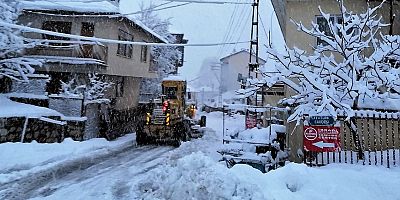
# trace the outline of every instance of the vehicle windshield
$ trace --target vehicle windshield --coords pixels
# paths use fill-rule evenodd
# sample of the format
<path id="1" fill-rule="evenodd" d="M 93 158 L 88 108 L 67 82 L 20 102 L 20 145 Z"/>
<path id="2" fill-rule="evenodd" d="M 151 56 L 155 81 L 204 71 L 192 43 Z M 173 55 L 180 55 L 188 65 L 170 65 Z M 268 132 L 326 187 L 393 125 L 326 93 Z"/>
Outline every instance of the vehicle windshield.
<path id="1" fill-rule="evenodd" d="M 163 92 L 167 99 L 177 99 L 177 88 L 175 87 L 164 87 L 164 91 Z"/>

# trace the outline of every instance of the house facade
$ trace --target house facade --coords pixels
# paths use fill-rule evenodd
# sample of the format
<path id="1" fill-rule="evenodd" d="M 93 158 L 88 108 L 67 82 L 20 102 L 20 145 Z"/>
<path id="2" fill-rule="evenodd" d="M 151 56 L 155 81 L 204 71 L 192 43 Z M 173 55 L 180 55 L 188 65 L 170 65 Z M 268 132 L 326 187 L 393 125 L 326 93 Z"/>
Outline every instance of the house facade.
<path id="1" fill-rule="evenodd" d="M 237 90 L 241 89 L 243 85 L 249 76 L 249 67 L 250 53 L 246 50 L 242 50 L 231 54 L 220 59 L 221 65 L 221 88 L 222 92 Z M 262 58 L 258 58 L 259 63 L 261 68 L 265 65 L 266 61 Z M 250 77 L 256 78 L 255 72 L 250 72 Z M 255 61 L 256 57 L 252 54 L 252 60 Z"/>
<path id="2" fill-rule="evenodd" d="M 273 0 L 272 2 L 283 34 L 287 45 L 290 48 L 296 47 L 311 52 L 313 47 L 317 45 L 319 41 L 314 38 L 309 36 L 304 33 L 298 31 L 296 25 L 289 21 L 292 19 L 297 22 L 301 22 L 309 29 L 312 21 L 318 24 L 324 23 L 319 12 L 319 6 L 326 13 L 331 13 L 333 22 L 340 22 L 340 9 L 336 0 Z M 368 6 L 367 1 L 372 6 L 378 5 L 383 1 L 375 0 L 345 0 L 344 3 L 347 9 L 352 11 L 355 13 L 360 13 L 365 12 Z M 390 24 L 390 1 L 386 1 L 383 7 L 378 11 L 378 15 L 381 15 L 383 20 L 386 24 Z M 398 17 L 394 17 L 393 32 L 395 34 L 400 34 L 400 18 Z M 396 16 L 400 15 L 400 5 L 398 0 L 394 0 L 393 13 Z M 386 30 L 382 31 L 388 34 L 390 25 Z"/>
<path id="3" fill-rule="evenodd" d="M 50 96 L 61 92 L 61 81 L 66 82 L 75 79 L 77 85 L 88 84 L 90 74 L 96 73 L 102 81 L 113 83 L 104 96 L 111 101 L 105 109 L 95 105 L 94 112 L 82 110 L 82 116 L 95 118 L 97 122 L 93 127 L 100 126 L 99 120 L 106 117 L 109 124 L 107 126 L 115 131 L 129 132 L 132 130 L 120 130 L 128 126 L 133 126 L 134 122 L 135 110 L 138 104 L 140 83 L 143 78 L 152 78 L 157 77 L 157 70 L 151 67 L 150 46 L 140 45 L 93 42 L 33 32 L 25 32 L 24 36 L 41 44 L 24 52 L 25 56 L 44 60 L 44 66 L 35 68 L 35 73 L 48 75 L 49 79 L 45 85 L 45 95 Z M 166 43 L 166 40 L 141 23 L 130 17 L 119 13 L 119 1 L 109 0 L 96 1 L 84 0 L 67 1 L 61 0 L 51 0 L 49 1 L 21 1 L 22 12 L 18 19 L 18 23 L 25 26 L 55 32 L 73 35 L 123 41 L 158 43 Z M 43 104 L 48 106 L 49 102 Z"/>

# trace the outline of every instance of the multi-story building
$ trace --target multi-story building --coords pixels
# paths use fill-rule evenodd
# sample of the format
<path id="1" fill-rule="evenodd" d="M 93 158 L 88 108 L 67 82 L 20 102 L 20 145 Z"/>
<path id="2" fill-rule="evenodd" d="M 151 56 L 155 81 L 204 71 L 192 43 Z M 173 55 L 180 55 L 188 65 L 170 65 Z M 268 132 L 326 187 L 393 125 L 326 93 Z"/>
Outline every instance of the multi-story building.
<path id="1" fill-rule="evenodd" d="M 74 78 L 80 83 L 88 83 L 88 74 L 97 73 L 105 82 L 112 82 L 112 87 L 106 91 L 106 98 L 111 100 L 109 108 L 117 120 L 123 126 L 123 121 L 132 118 L 132 113 L 138 104 L 139 98 L 139 89 L 142 78 L 153 78 L 157 76 L 156 70 L 150 67 L 150 46 L 115 43 L 92 42 L 76 39 L 32 32 L 23 33 L 28 38 L 42 43 L 43 44 L 26 50 L 25 55 L 44 60 L 44 66 L 36 68 L 36 73 L 50 75 L 50 80 L 45 87 L 48 94 L 55 94 L 60 92 L 62 81 L 66 82 Z M 109 0 L 94 1 L 86 0 L 60 0 L 38 1 L 20 1 L 23 10 L 18 20 L 19 24 L 39 29 L 66 34 L 114 40 L 156 43 L 166 43 L 166 40 L 138 21 L 131 17 L 119 13 L 119 1 Z"/>
<path id="2" fill-rule="evenodd" d="M 237 52 L 236 52 L 226 56 L 220 59 L 221 65 L 222 63 L 221 70 L 221 74 L 224 76 L 221 76 L 221 86 L 222 92 L 230 91 L 235 90 L 241 89 L 243 84 L 244 84 L 249 76 L 249 67 L 250 53 L 246 50 L 242 50 Z M 259 63 L 261 68 L 265 65 L 266 61 L 262 58 L 258 58 Z M 250 76 L 254 78 L 256 76 L 255 72 L 250 72 Z M 252 54 L 252 60 L 256 61 L 256 56 Z"/>

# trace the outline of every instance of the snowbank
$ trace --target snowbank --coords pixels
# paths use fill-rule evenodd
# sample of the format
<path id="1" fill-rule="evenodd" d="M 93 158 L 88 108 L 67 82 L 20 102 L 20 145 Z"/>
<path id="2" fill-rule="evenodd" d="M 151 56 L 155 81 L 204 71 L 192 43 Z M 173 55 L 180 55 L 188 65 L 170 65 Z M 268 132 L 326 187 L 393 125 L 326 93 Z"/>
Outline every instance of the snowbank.
<path id="1" fill-rule="evenodd" d="M 202 199 L 206 200 L 213 199 L 264 199 L 260 188 L 248 181 L 244 181 L 233 175 L 226 167 L 218 163 L 201 153 L 194 153 L 179 160 L 176 166 L 165 166 L 157 168 L 146 181 L 138 185 L 137 189 L 143 199 Z"/>
<path id="2" fill-rule="evenodd" d="M 286 200 L 290 199 L 297 200 L 306 200 L 310 199 L 327 200 L 343 199 L 364 200 L 388 199 L 399 200 L 400 194 L 397 188 L 400 184 L 400 168 L 393 168 L 389 169 L 378 166 L 370 166 L 339 164 L 332 164 L 326 167 L 310 168 L 303 164 L 288 163 L 285 167 L 263 174 L 259 171 L 247 165 L 236 165 L 229 170 L 223 162 L 218 162 L 218 157 L 215 157 L 215 150 L 221 146 L 222 126 L 222 113 L 217 111 L 212 113 L 198 113 L 207 116 L 207 127 L 213 128 L 216 132 L 209 132 L 203 138 L 184 143 L 177 149 L 172 154 L 167 160 L 166 164 L 150 171 L 140 184 L 134 187 L 132 192 L 137 194 L 142 199 L 235 199 Z M 244 129 L 244 117 L 240 115 L 226 118 L 225 125 L 231 129 Z"/>
<path id="3" fill-rule="evenodd" d="M 400 195 L 397 189 L 400 182 L 400 168 L 389 169 L 373 166 L 347 165 L 330 165 L 326 167 L 316 168 L 310 168 L 303 164 L 288 163 L 285 167 L 263 174 L 249 166 L 245 165 L 235 165 L 232 169 L 227 169 L 222 163 L 217 163 L 202 153 L 195 153 L 180 159 L 176 165 L 168 165 L 158 168 L 143 182 L 135 188 L 142 199 L 263 199 L 267 200 L 292 199 L 302 200 L 311 199 L 352 199 L 354 200 L 399 199 Z"/>
<path id="4" fill-rule="evenodd" d="M 238 134 L 238 139 L 250 142 L 263 143 L 270 143 L 273 141 L 272 140 L 276 139 L 277 135 L 278 132 L 283 133 L 287 132 L 286 131 L 286 127 L 282 125 L 272 124 L 272 127 L 268 126 L 267 128 L 257 128 L 257 127 L 243 131 Z"/>
<path id="5" fill-rule="evenodd" d="M 133 145 L 135 136 L 133 134 L 129 134 L 114 141 L 108 141 L 102 138 L 97 138 L 81 142 L 74 141 L 69 138 L 65 139 L 62 143 L 50 143 L 52 144 L 34 142 L 30 143 L 6 143 L 0 144 L 0 184 L 27 174 L 30 173 L 52 167 L 60 163 L 88 156 L 100 155 L 107 153 L 111 150 L 125 147 L 129 145 Z"/>
<path id="6" fill-rule="evenodd" d="M 54 110 L 42 107 L 32 105 L 28 104 L 20 103 L 12 101 L 5 97 L 1 95 L 0 96 L 0 118 L 15 117 L 27 117 L 36 118 L 48 116 L 63 116 L 62 114 Z"/>

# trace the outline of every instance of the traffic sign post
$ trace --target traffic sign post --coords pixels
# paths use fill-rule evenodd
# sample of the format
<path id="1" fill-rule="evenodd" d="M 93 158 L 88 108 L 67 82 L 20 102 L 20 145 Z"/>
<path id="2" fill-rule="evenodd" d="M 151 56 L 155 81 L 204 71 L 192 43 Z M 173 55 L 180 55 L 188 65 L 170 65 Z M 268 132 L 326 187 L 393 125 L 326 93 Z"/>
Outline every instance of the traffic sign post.
<path id="1" fill-rule="evenodd" d="M 303 137 L 304 149 L 305 151 L 322 152 L 332 152 L 339 151 L 341 148 L 340 135 L 340 129 L 339 127 L 329 126 L 304 126 L 304 132 Z"/>

